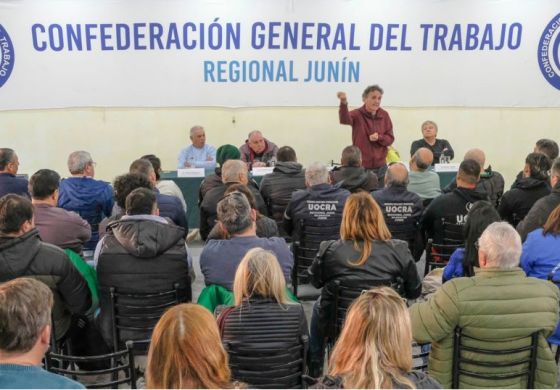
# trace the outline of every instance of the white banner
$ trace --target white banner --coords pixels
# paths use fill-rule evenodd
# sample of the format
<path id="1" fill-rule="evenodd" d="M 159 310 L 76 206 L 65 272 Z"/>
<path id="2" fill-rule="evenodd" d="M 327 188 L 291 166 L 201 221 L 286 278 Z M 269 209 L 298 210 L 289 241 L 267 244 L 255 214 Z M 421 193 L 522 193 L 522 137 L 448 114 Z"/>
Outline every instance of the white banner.
<path id="1" fill-rule="evenodd" d="M 385 89 L 384 105 L 410 107 L 447 106 L 560 107 L 560 3 L 556 0 L 448 0 L 184 0 L 149 1 L 145 0 L 0 0 L 0 110 L 18 109 L 103 106 L 162 107 L 175 106 L 332 106 L 337 104 L 336 91 L 347 91 L 351 105 L 361 105 L 361 93 L 367 85 L 378 84 Z"/>

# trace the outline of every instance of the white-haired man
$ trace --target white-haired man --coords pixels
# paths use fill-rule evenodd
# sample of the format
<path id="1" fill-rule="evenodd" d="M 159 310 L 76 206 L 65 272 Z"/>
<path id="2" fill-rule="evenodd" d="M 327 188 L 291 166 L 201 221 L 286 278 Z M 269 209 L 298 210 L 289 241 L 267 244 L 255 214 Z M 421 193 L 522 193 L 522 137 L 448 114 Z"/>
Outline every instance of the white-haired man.
<path id="1" fill-rule="evenodd" d="M 272 164 L 272 161 L 276 159 L 276 155 L 278 151 L 278 147 L 272 142 L 266 139 L 259 130 L 254 130 L 249 133 L 247 139 L 243 145 L 239 147 L 239 149 L 241 156 L 241 160 L 247 163 L 250 170 L 253 167 L 264 167 Z"/>
<path id="2" fill-rule="evenodd" d="M 552 353 L 545 339 L 555 330 L 558 320 L 559 292 L 557 287 L 552 283 L 534 278 L 528 278 L 518 266 L 521 252 L 521 238 L 512 226 L 505 222 L 495 222 L 488 226 L 479 239 L 478 262 L 479 269 L 474 277 L 453 279 L 447 282 L 427 301 L 413 305 L 410 309 L 414 339 L 419 343 L 432 343 L 429 365 L 429 373 L 442 384 L 443 388 L 450 388 L 452 383 L 452 360 L 455 328 L 461 328 L 463 334 L 475 339 L 470 346 L 492 350 L 513 348 L 511 340 L 527 337 L 526 345 L 530 343 L 530 334 L 540 331 L 535 382 L 535 388 L 556 387 L 556 364 Z M 525 388 L 527 384 L 525 376 L 509 378 L 491 382 L 482 379 L 460 376 L 459 387 Z M 505 375 L 517 370 L 519 366 L 507 367 L 496 366 L 496 374 Z M 520 358 L 515 355 L 500 355 L 500 361 L 510 361 Z"/>
<path id="3" fill-rule="evenodd" d="M 214 169 L 216 166 L 216 151 L 215 147 L 208 144 L 206 144 L 206 138 L 204 128 L 201 126 L 193 126 L 190 130 L 190 139 L 192 144 L 187 147 L 182 149 L 178 157 L 177 169 L 192 167 L 210 169 Z"/>

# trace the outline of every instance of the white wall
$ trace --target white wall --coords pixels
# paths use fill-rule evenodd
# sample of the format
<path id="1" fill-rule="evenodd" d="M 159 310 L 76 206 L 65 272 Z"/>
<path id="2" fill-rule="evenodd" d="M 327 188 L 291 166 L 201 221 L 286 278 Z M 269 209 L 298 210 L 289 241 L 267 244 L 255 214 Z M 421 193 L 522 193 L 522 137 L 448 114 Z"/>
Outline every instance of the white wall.
<path id="1" fill-rule="evenodd" d="M 324 162 L 337 161 L 344 146 L 351 144 L 351 127 L 339 125 L 335 94 L 333 91 L 333 106 L 329 108 L 247 108 L 237 109 L 215 108 L 159 108 L 155 109 L 103 108 L 44 110 L 0 111 L 0 147 L 13 147 L 21 158 L 20 172 L 31 174 L 41 168 L 55 169 L 63 176 L 67 175 L 66 158 L 71 151 L 82 149 L 90 151 L 97 164 L 97 177 L 111 181 L 116 175 L 126 172 L 131 161 L 144 154 L 153 153 L 162 158 L 163 169 L 174 169 L 178 152 L 188 141 L 188 129 L 195 124 L 205 125 L 208 142 L 216 146 L 226 143 L 241 145 L 250 129 L 261 129 L 265 135 L 279 146 L 292 145 L 304 165 L 316 160 Z M 488 162 L 505 176 L 508 188 L 516 173 L 522 169 L 525 156 L 532 151 L 535 141 L 540 138 L 550 138 L 560 141 L 560 109 L 480 108 L 408 108 L 386 107 L 392 117 L 396 139 L 395 145 L 403 159 L 409 159 L 410 142 L 421 137 L 419 126 L 426 119 L 435 120 L 439 126 L 439 136 L 450 141 L 458 156 L 454 161 L 459 161 L 468 148 L 479 147 L 486 151 Z"/>

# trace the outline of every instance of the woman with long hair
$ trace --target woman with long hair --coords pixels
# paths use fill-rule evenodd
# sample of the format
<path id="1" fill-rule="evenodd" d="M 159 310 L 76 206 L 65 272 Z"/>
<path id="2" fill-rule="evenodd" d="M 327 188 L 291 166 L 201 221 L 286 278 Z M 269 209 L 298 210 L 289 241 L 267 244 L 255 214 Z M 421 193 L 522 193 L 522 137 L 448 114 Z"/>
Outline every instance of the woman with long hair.
<path id="1" fill-rule="evenodd" d="M 147 360 L 146 375 L 146 388 L 171 388 L 232 388 L 230 372 L 227 355 L 220 341 L 219 331 L 214 318 L 210 312 L 201 306 L 193 304 L 179 304 L 166 311 L 157 324 L 153 332 Z"/>
<path id="2" fill-rule="evenodd" d="M 318 289 L 335 280 L 352 284 L 382 282 L 393 285 L 399 285 L 404 298 L 416 299 L 421 294 L 421 281 L 413 258 L 406 242 L 392 239 L 383 217 L 382 211 L 369 193 L 350 194 L 344 207 L 340 231 L 341 239 L 334 241 L 326 241 L 321 244 L 318 254 L 308 271 L 313 285 Z M 311 323 L 310 358 L 311 376 L 319 376 L 321 371 L 324 351 L 324 339 L 327 329 L 329 310 L 333 303 L 334 297 L 329 288 L 324 288 L 320 298 L 314 305 Z"/>
<path id="3" fill-rule="evenodd" d="M 256 365 L 241 367 L 242 363 L 232 361 L 233 377 L 250 385 L 262 385 L 265 379 L 272 387 L 291 388 L 300 386 L 301 368 L 293 363 L 303 358 L 303 337 L 308 335 L 307 321 L 301 304 L 287 300 L 285 279 L 277 259 L 273 253 L 260 248 L 254 248 L 247 253 L 237 268 L 233 288 L 235 303 L 232 307 L 218 307 L 218 321 L 223 343 L 229 346 L 235 345 L 239 350 L 234 353 L 235 359 L 255 358 L 264 352 L 259 349 L 266 350 L 267 359 L 263 359 Z M 253 348 L 255 355 L 246 352 Z M 266 378 L 263 377 L 263 371 L 267 372 Z M 290 369 L 294 372 L 287 373 Z"/>
<path id="4" fill-rule="evenodd" d="M 459 248 L 454 251 L 443 271 L 443 283 L 455 277 L 469 277 L 474 276 L 474 268 L 478 266 L 478 252 L 477 243 L 484 230 L 492 223 L 502 221 L 494 206 L 489 201 L 477 201 L 470 209 L 467 216 L 467 221 L 464 227 L 464 231 L 465 243 L 463 248 Z"/>
<path id="5" fill-rule="evenodd" d="M 439 383 L 424 373 L 412 371 L 412 335 L 410 318 L 405 302 L 394 290 L 388 287 L 377 287 L 365 292 L 353 302 L 348 312 L 344 327 L 332 353 L 329 364 L 329 375 L 321 379 L 315 387 L 340 388 L 440 388 Z"/>

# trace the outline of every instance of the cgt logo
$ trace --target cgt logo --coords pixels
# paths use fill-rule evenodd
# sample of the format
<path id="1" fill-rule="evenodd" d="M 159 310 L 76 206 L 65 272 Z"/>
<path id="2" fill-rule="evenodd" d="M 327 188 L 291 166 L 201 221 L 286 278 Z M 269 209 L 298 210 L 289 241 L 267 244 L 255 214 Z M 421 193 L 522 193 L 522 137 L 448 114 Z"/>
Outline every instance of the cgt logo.
<path id="1" fill-rule="evenodd" d="M 560 90 L 560 60 L 559 56 L 560 50 L 560 14 L 557 14 L 546 27 L 540 38 L 538 46 L 538 61 L 541 72 L 549 83 L 556 88 Z"/>
<path id="2" fill-rule="evenodd" d="M 0 88 L 4 85 L 9 78 L 12 71 L 15 59 L 14 51 L 12 42 L 6 30 L 0 24 Z"/>

